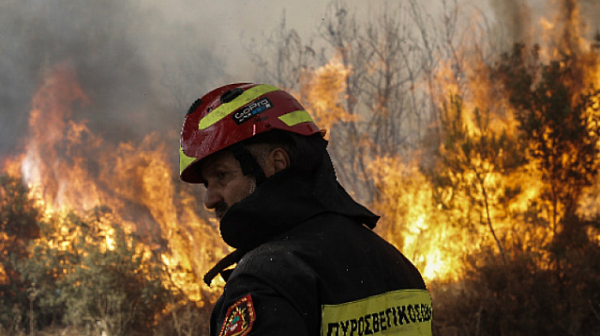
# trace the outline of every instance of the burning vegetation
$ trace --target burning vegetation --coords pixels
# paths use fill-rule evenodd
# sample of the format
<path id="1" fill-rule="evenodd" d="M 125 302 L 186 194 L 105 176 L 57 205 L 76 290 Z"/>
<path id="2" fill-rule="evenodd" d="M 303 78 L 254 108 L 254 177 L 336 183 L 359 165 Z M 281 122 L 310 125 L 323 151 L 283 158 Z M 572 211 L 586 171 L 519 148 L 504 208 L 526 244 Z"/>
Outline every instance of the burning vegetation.
<path id="1" fill-rule="evenodd" d="M 6 158 L 2 188 L 2 251 L 4 256 L 1 281 L 7 290 L 2 293 L 4 318 L 18 316 L 18 309 L 24 313 L 30 300 L 29 319 L 42 325 L 61 323 L 86 326 L 113 335 L 124 335 L 133 330 L 148 332 L 154 328 L 159 315 L 191 305 L 196 309 L 207 308 L 215 299 L 215 289 L 201 288 L 197 277 L 227 251 L 210 221 L 198 217 L 197 201 L 183 190 L 174 187 L 173 166 L 168 162 L 166 146 L 157 134 L 151 134 L 138 144 L 130 143 L 110 144 L 91 132 L 84 120 L 77 120 L 75 112 L 91 103 L 79 86 L 73 68 L 60 64 L 49 71 L 34 97 L 30 114 L 28 139 L 24 153 L 17 158 Z M 18 330 L 18 320 L 1 321 Z M 17 183 L 17 177 L 26 183 L 26 187 Z"/>
<path id="2" fill-rule="evenodd" d="M 318 32 L 335 56 L 318 55 L 312 45 L 303 45 L 295 32 L 282 27 L 270 42 L 275 59 L 257 59 L 267 82 L 294 90 L 319 124 L 327 128 L 330 147 L 340 181 L 350 192 L 382 216 L 377 231 L 416 264 L 429 284 L 434 299 L 434 332 L 439 335 L 594 335 L 600 332 L 600 111 L 600 38 L 588 40 L 577 1 L 561 0 L 555 18 L 544 18 L 538 26 L 545 30 L 539 44 L 518 43 L 504 52 L 484 45 L 490 35 L 470 26 L 457 40 L 457 9 L 444 3 L 441 27 L 426 29 L 428 17 L 415 2 L 380 15 L 376 23 L 361 27 L 345 7 L 336 2 Z M 206 270 L 229 251 L 218 235 L 217 223 L 200 206 L 198 191 L 180 184 L 164 138 L 156 132 L 137 142 L 112 143 L 95 134 L 76 113 L 94 103 L 79 85 L 76 69 L 63 63 L 49 67 L 32 99 L 26 145 L 21 155 L 3 158 L 0 193 L 0 334 L 18 334 L 56 325 L 110 335 L 155 334 L 198 334 L 206 332 L 207 315 L 221 287 L 208 288 L 199 280 Z"/>

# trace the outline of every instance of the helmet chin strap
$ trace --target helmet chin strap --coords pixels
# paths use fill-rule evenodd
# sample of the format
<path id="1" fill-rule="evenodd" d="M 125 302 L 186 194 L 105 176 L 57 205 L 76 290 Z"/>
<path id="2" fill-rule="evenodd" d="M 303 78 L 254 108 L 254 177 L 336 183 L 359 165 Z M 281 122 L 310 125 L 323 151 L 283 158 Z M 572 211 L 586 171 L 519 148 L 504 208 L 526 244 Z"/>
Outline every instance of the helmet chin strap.
<path id="1" fill-rule="evenodd" d="M 265 181 L 266 177 L 262 168 L 243 143 L 237 143 L 229 147 L 233 155 L 240 163 L 242 171 L 245 176 L 254 176 L 256 180 L 256 185 L 257 187 Z"/>

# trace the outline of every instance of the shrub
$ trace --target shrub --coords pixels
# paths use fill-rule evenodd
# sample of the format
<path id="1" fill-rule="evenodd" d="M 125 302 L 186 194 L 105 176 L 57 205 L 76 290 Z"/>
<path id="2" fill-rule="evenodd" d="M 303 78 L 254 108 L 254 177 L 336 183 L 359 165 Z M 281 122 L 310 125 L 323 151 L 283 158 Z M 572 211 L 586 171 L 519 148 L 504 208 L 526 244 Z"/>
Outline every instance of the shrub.
<path id="1" fill-rule="evenodd" d="M 22 267 L 22 272 L 39 292 L 37 304 L 41 319 L 52 324 L 58 317 L 64 325 L 84 327 L 89 331 L 95 330 L 101 331 L 110 336 L 148 334 L 155 324 L 157 318 L 169 302 L 173 301 L 173 293 L 163 285 L 165 273 L 162 263 L 157 257 L 142 247 L 138 239 L 133 235 L 125 233 L 119 226 L 110 221 L 110 212 L 105 209 L 97 209 L 84 218 L 71 214 L 63 219 L 44 224 L 42 238 L 35 243 L 32 256 Z"/>

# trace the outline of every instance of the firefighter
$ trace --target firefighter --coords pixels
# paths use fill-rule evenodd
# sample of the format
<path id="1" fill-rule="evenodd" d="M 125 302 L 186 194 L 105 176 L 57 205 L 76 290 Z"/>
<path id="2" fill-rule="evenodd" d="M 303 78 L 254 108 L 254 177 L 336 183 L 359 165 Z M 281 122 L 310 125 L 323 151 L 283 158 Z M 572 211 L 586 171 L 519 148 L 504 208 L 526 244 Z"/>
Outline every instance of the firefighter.
<path id="1" fill-rule="evenodd" d="M 402 254 L 372 231 L 379 217 L 352 199 L 337 181 L 331 160 L 326 149 L 327 142 L 307 111 L 288 93 L 273 86 L 247 83 L 238 83 L 217 88 L 196 101 L 186 115 L 180 141 L 180 178 L 188 183 L 203 183 L 206 188 L 205 206 L 215 211 L 223 240 L 235 250 L 208 272 L 204 279 L 208 285 L 219 274 L 227 281 L 222 295 L 213 308 L 210 324 L 210 336 L 264 335 L 431 335 L 432 306 L 430 297 L 420 273 Z"/>

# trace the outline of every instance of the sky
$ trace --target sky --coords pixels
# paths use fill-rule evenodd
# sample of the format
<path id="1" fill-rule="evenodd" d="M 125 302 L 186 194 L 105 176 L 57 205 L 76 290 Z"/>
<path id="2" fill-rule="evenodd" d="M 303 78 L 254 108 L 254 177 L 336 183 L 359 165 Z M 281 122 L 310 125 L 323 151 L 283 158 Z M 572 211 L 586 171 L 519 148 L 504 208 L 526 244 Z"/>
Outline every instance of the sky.
<path id="1" fill-rule="evenodd" d="M 135 140 L 151 132 L 160 132 L 172 138 L 177 136 L 185 111 L 195 99 L 211 89 L 230 82 L 253 81 L 258 76 L 252 53 L 269 51 L 264 46 L 266 40 L 279 30 L 284 19 L 286 29 L 294 29 L 305 42 L 316 36 L 331 4 L 329 0 L 231 0 L 219 1 L 197 0 L 84 0 L 0 0 L 0 157 L 22 151 L 27 134 L 27 123 L 33 95 L 44 77 L 56 66 L 67 66 L 73 69 L 90 103 L 78 108 L 73 118 L 88 120 L 91 129 L 105 138 L 117 141 Z M 536 20 L 552 0 L 456 0 L 464 24 L 476 13 L 487 16 L 489 25 L 503 25 L 505 34 L 519 38 L 527 22 Z M 346 4 L 359 19 L 365 21 L 381 13 L 382 3 L 391 7 L 407 4 L 408 0 L 371 1 L 347 0 Z M 423 0 L 418 2 L 434 21 L 441 13 L 443 0 Z M 580 0 L 587 15 L 600 14 L 598 0 Z M 267 58 L 274 55 L 258 55 Z"/>

